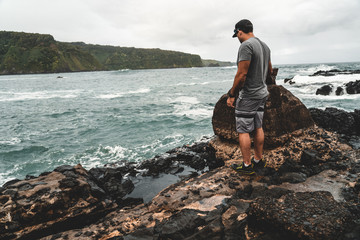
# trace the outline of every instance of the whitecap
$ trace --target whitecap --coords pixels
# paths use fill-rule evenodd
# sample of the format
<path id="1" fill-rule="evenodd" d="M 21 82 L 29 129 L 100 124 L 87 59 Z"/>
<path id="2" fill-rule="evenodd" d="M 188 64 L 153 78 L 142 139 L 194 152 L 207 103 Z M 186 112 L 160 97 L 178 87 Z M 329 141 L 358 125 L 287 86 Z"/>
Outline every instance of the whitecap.
<path id="1" fill-rule="evenodd" d="M 96 98 L 103 99 L 111 99 L 118 98 L 122 97 L 126 95 L 137 94 L 147 93 L 151 91 L 149 88 L 140 88 L 140 89 L 128 91 L 126 92 L 112 93 L 102 94 L 98 96 L 94 97 Z"/>
<path id="2" fill-rule="evenodd" d="M 70 161 L 75 162 L 79 162 L 87 169 L 102 166 L 109 163 L 114 163 L 123 160 L 132 160 L 137 158 L 137 153 L 135 153 L 131 150 L 124 147 L 118 145 L 114 146 L 105 146 L 99 145 L 99 147 L 86 150 L 85 153 L 78 154 L 70 158 Z"/>
<path id="3" fill-rule="evenodd" d="M 0 93 L 4 95 L 0 96 L 0 101 L 14 101 L 35 100 L 49 99 L 56 98 L 76 98 L 78 95 L 79 90 L 68 90 L 63 91 L 47 91 L 27 92 L 12 92 Z"/>
<path id="4" fill-rule="evenodd" d="M 181 102 L 179 103 L 192 104 L 198 104 L 200 103 L 198 99 L 196 97 L 184 96 L 180 96 L 182 97 L 178 97 L 172 101 L 170 102 L 174 103 L 178 103 Z"/>
<path id="5" fill-rule="evenodd" d="M 19 138 L 15 137 L 9 140 L 0 140 L 0 145 L 14 145 L 20 143 L 21 141 Z"/>
<path id="6" fill-rule="evenodd" d="M 134 94 L 143 93 L 147 93 L 151 91 L 149 88 L 141 88 L 139 89 L 134 91 L 130 91 L 124 94 Z"/>
<path id="7" fill-rule="evenodd" d="M 176 146 L 182 142 L 183 142 L 185 138 L 184 135 L 176 133 L 175 134 L 169 135 L 161 139 L 157 139 L 153 141 L 152 142 L 152 143 L 144 145 L 141 146 L 136 148 L 135 150 L 138 151 L 145 153 L 149 152 L 153 153 L 157 152 L 158 149 L 168 148 Z"/>
<path id="8" fill-rule="evenodd" d="M 321 65 L 313 66 L 308 68 L 300 69 L 298 72 L 306 74 L 312 74 L 318 71 L 329 71 L 335 69 L 335 68 L 336 67 L 325 64 L 319 64 Z"/>
<path id="9" fill-rule="evenodd" d="M 197 108 L 193 109 L 178 109 L 174 114 L 178 116 L 185 116 L 194 119 L 203 118 L 207 118 L 211 117 L 213 113 L 213 109 L 200 108 Z"/>
<path id="10" fill-rule="evenodd" d="M 112 99 L 121 97 L 125 94 L 119 93 L 117 94 L 105 94 L 97 96 L 96 98 L 103 99 Z"/>

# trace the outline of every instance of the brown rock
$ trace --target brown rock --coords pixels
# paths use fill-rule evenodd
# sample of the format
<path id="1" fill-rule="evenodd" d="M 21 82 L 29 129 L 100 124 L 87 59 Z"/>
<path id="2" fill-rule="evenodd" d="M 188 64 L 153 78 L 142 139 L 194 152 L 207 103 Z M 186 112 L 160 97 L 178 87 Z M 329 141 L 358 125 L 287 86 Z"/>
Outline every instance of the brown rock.
<path id="1" fill-rule="evenodd" d="M 249 217 L 249 222 L 250 226 L 263 227 L 269 230 L 270 229 L 275 232 L 281 232 L 288 235 L 290 239 L 341 239 L 342 232 L 348 228 L 352 216 L 348 209 L 342 204 L 335 201 L 332 195 L 328 192 L 322 191 L 316 192 L 307 192 L 289 193 L 277 199 L 269 197 L 258 198 L 254 202 L 250 204 Z"/>
<path id="2" fill-rule="evenodd" d="M 279 146 L 282 142 L 281 140 L 277 139 L 287 133 L 290 133 L 296 130 L 313 126 L 314 123 L 308 110 L 302 102 L 282 86 L 272 85 L 268 86 L 269 96 L 265 107 L 263 127 L 265 132 L 265 146 L 270 148 Z M 215 106 L 212 121 L 214 133 L 221 138 L 231 140 L 238 141 L 238 135 L 235 129 L 235 124 L 234 109 L 227 106 L 226 102 L 227 96 L 223 95 Z"/>
<path id="3" fill-rule="evenodd" d="M 63 166 L 46 175 L 26 180 L 12 182 L 6 185 L 3 194 L 0 199 L 0 239 L 11 239 L 15 238 L 28 239 L 37 239 L 46 235 L 70 228 L 80 227 L 87 223 L 93 218 L 97 218 L 107 213 L 116 207 L 117 205 L 113 203 L 106 204 L 106 200 L 99 194 L 94 197 L 92 188 L 97 185 L 92 183 L 86 170 L 80 164 L 74 167 Z"/>

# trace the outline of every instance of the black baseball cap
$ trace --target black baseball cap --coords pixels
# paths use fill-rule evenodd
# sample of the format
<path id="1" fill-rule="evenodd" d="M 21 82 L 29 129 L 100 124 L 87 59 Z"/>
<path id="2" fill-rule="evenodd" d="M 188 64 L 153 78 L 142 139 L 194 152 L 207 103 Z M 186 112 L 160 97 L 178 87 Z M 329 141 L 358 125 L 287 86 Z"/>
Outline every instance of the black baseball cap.
<path id="1" fill-rule="evenodd" d="M 233 38 L 237 37 L 237 32 L 240 30 L 244 32 L 244 33 L 248 33 L 253 31 L 253 25 L 250 21 L 246 19 L 243 19 L 241 20 L 237 23 L 236 23 L 233 36 L 232 36 Z"/>

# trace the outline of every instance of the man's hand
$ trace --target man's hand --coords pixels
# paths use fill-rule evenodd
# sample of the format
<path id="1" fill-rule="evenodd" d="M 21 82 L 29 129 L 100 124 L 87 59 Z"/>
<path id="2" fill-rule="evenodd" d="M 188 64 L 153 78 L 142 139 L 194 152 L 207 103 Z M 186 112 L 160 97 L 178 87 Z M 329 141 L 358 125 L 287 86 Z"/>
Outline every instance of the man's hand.
<path id="1" fill-rule="evenodd" d="M 235 102 L 235 97 L 228 97 L 227 100 L 227 105 L 230 107 L 235 108 L 234 104 Z"/>

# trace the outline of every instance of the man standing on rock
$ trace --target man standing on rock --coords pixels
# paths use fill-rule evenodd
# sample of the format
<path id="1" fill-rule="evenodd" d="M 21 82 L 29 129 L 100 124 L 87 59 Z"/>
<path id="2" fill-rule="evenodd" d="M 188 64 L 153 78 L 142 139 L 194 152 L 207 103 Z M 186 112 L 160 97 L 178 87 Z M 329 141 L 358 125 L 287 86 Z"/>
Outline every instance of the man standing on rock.
<path id="1" fill-rule="evenodd" d="M 243 174 L 254 174 L 256 169 L 266 167 L 266 161 L 262 159 L 264 140 L 264 134 L 262 124 L 265 104 L 268 94 L 266 82 L 267 74 L 271 74 L 272 68 L 270 57 L 270 49 L 266 44 L 254 36 L 252 23 L 248 19 L 244 19 L 236 23 L 233 38 L 237 37 L 241 43 L 238 53 L 237 63 L 238 69 L 235 76 L 233 85 L 228 94 L 227 105 L 231 107 L 235 107 L 236 129 L 239 134 L 239 141 L 243 159 L 243 163 L 239 165 L 237 164 L 232 165 L 232 168 Z M 255 130 L 254 139 L 254 156 L 251 160 L 251 145 L 250 132 Z M 238 98 L 235 97 L 239 94 Z"/>

